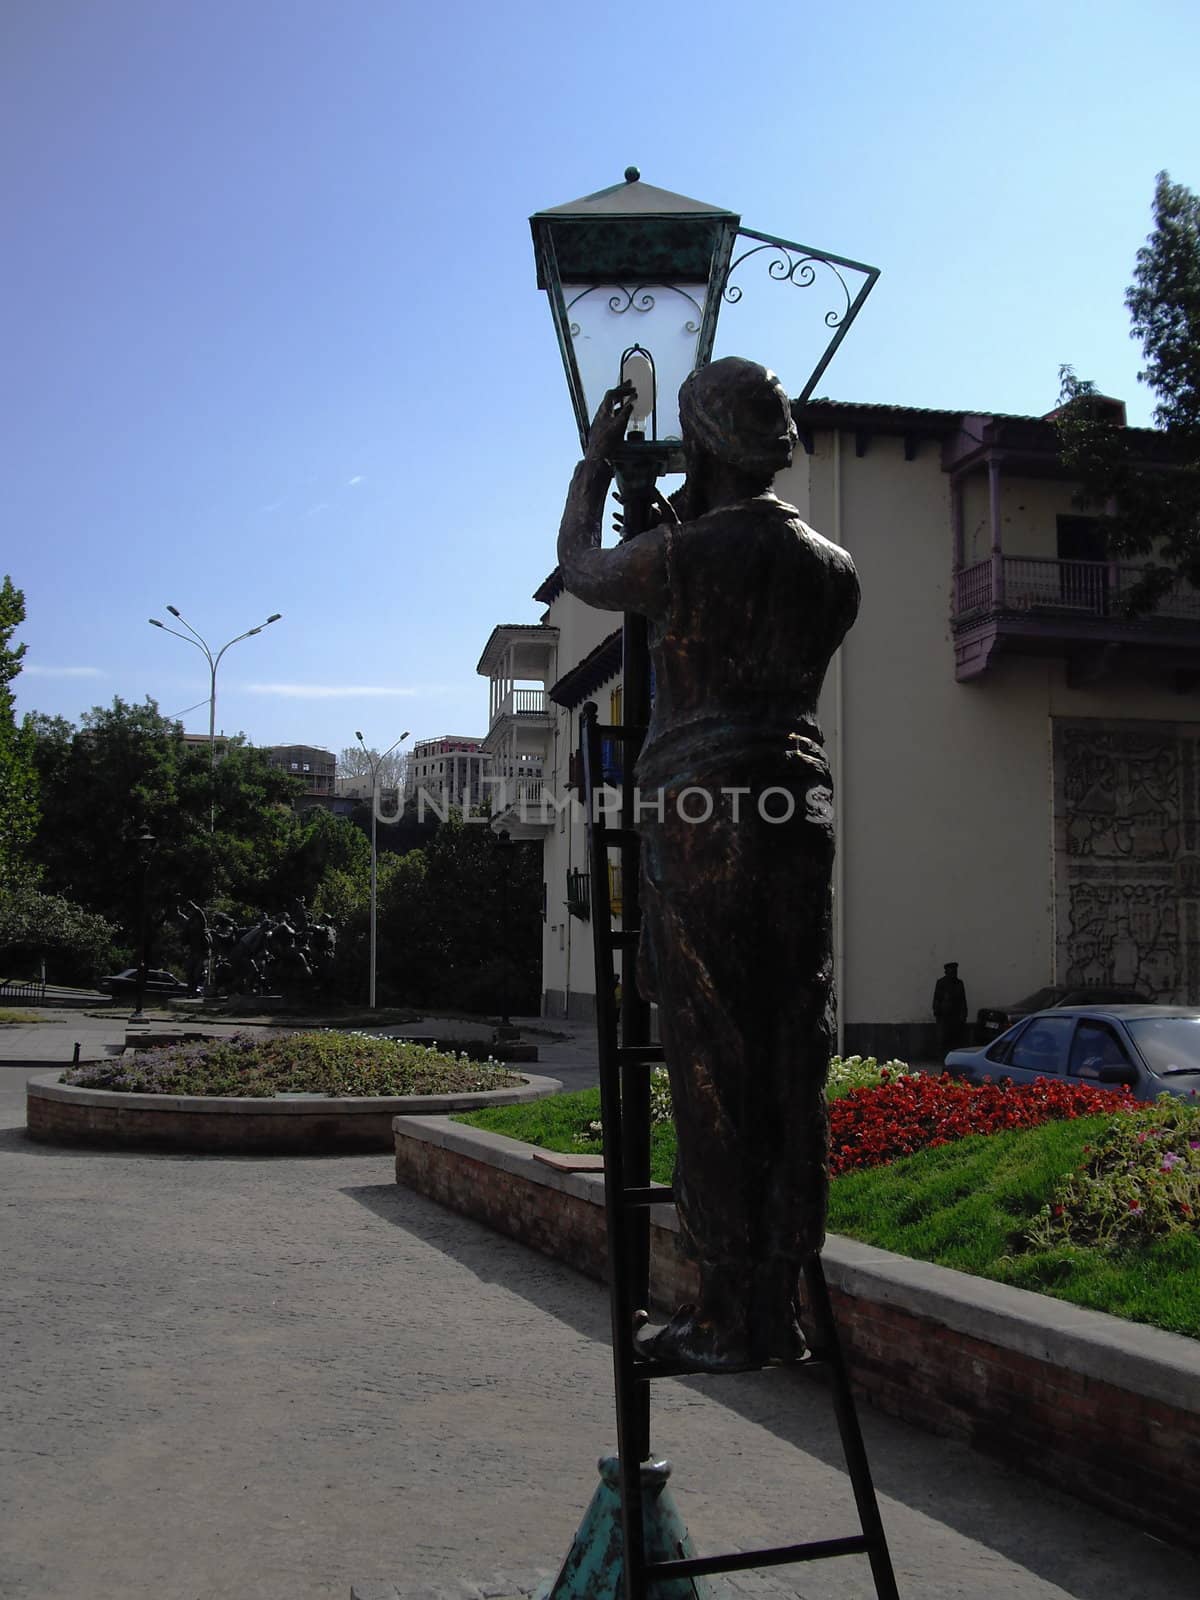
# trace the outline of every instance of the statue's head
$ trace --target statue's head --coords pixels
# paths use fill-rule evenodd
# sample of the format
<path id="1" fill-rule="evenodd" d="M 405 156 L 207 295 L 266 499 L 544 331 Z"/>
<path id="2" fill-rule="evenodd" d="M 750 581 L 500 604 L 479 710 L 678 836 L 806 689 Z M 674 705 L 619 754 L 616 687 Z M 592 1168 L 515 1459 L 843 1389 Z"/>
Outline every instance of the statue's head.
<path id="1" fill-rule="evenodd" d="M 690 374 L 680 389 L 679 406 L 684 442 L 692 458 L 698 452 L 766 487 L 779 470 L 789 465 L 798 435 L 789 400 L 775 373 L 757 363 L 738 357 L 724 357 Z"/>

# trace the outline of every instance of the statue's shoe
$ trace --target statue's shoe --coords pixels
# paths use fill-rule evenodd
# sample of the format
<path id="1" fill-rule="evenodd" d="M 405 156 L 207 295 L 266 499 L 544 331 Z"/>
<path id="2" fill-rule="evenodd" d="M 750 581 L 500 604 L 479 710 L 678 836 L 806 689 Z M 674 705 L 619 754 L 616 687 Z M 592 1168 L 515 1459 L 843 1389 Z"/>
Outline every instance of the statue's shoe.
<path id="1" fill-rule="evenodd" d="M 751 1339 L 743 1323 L 733 1327 L 723 1326 L 714 1318 L 703 1316 L 695 1305 L 683 1305 L 662 1329 L 635 1342 L 639 1355 L 651 1361 L 683 1365 L 702 1372 L 721 1373 L 757 1370 L 766 1365 L 799 1362 L 807 1356 L 807 1348 L 802 1331 L 794 1319 L 771 1341 Z"/>

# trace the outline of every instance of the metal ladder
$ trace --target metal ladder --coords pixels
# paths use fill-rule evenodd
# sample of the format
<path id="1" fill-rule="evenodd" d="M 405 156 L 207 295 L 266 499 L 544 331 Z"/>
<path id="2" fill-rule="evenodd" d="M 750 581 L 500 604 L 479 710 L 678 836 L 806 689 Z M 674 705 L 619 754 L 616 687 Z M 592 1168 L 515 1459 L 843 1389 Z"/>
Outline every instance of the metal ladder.
<path id="1" fill-rule="evenodd" d="M 646 1600 L 650 1586 L 662 1581 L 862 1554 L 868 1555 L 878 1600 L 898 1600 L 898 1593 L 850 1384 L 819 1253 L 802 1263 L 811 1351 L 802 1370 L 827 1369 L 837 1422 L 862 1532 L 846 1537 L 721 1554 L 665 1560 L 646 1558 L 640 1466 L 650 1455 L 650 1384 L 658 1378 L 688 1376 L 698 1370 L 687 1365 L 646 1359 L 634 1344 L 640 1315 L 650 1304 L 650 1206 L 672 1202 L 671 1188 L 650 1186 L 650 1073 L 665 1060 L 660 1046 L 650 1042 L 649 1009 L 636 993 L 634 965 L 639 936 L 638 836 L 631 826 L 632 765 L 645 733 L 643 727 L 600 724 L 594 703 L 581 712 L 581 761 L 590 873 L 590 900 L 594 947 L 610 1293 L 624 1560 L 625 1600 Z M 607 808 L 596 799 L 604 787 L 603 742 L 623 751 L 623 803 L 619 825 L 609 825 Z M 622 930 L 614 930 L 610 900 L 609 851 L 621 849 Z M 623 955 L 620 1038 L 615 993 L 617 953 Z"/>

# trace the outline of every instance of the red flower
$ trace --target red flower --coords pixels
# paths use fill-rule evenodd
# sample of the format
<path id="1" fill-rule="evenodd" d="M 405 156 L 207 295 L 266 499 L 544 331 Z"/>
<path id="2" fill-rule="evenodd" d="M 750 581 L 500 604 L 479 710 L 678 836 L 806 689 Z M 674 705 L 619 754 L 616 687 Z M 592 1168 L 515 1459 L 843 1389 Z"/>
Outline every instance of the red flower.
<path id="1" fill-rule="evenodd" d="M 902 1076 L 870 1089 L 859 1089 L 831 1103 L 832 1174 L 888 1163 L 900 1156 L 974 1134 L 988 1134 L 1010 1128 L 1032 1127 L 1046 1121 L 1135 1108 L 1137 1104 L 1125 1089 L 1117 1093 L 1075 1081 L 1039 1079 L 1029 1086 L 986 1081 L 977 1085 L 945 1075 Z"/>

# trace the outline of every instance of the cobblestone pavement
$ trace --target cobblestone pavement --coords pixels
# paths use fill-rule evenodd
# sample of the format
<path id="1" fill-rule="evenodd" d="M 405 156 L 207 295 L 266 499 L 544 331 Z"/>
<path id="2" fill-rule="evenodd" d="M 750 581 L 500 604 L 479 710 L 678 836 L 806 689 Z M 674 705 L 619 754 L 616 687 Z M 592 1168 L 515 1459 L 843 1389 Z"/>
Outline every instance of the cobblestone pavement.
<path id="1" fill-rule="evenodd" d="M 0 1390 L 0 1597 L 18 1600 L 347 1600 L 353 1584 L 363 1600 L 521 1594 L 562 1558 L 595 1484 L 595 1458 L 613 1444 L 606 1299 L 596 1285 L 394 1185 L 388 1157 L 237 1159 L 77 1152 L 30 1144 L 22 1132 L 24 1067 L 0 1067 L 0 1340 L 5 1374 Z M 868 1412 L 864 1422 L 903 1596 L 925 1599 L 1170 1600 L 1197 1590 L 1197 1562 L 974 1455 Z M 827 1395 L 799 1374 L 775 1373 L 711 1383 L 663 1383 L 656 1391 L 655 1446 L 675 1461 L 674 1493 L 700 1549 L 856 1532 Z M 872 1592 L 864 1559 L 741 1579 L 743 1594 L 801 1593 L 808 1600 L 865 1600 Z"/>

